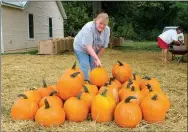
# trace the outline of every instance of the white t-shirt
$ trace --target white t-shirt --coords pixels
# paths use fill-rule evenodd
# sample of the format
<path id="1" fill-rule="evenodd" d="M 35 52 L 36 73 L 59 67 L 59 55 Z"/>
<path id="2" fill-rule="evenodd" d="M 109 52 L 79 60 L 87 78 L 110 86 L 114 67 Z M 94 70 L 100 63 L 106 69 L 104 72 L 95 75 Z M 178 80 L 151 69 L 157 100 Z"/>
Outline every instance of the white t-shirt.
<path id="1" fill-rule="evenodd" d="M 176 30 L 171 29 L 169 30 L 168 30 L 159 35 L 160 38 L 168 44 L 170 44 L 174 41 L 178 41 L 178 35 Z"/>

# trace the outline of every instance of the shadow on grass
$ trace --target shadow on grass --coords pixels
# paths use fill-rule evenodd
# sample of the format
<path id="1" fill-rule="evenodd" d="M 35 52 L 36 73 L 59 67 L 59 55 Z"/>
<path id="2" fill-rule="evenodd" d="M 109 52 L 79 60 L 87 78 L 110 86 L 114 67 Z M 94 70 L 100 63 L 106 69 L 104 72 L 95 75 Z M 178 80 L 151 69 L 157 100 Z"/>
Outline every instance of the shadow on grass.
<path id="1" fill-rule="evenodd" d="M 33 51 L 24 52 L 20 52 L 10 53 L 6 53 L 0 55 L 4 55 L 17 54 L 24 54 L 37 55 L 38 51 L 39 50 L 31 50 Z"/>

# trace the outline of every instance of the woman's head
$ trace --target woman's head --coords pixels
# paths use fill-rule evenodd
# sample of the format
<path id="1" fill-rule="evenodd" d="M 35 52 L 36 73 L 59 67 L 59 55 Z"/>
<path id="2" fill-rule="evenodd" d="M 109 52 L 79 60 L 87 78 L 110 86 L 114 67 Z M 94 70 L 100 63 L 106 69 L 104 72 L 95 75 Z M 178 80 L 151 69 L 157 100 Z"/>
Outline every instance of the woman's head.
<path id="1" fill-rule="evenodd" d="M 97 30 L 101 32 L 103 31 L 108 24 L 109 20 L 108 14 L 106 13 L 102 13 L 98 14 L 99 15 L 95 18 L 96 26 Z"/>

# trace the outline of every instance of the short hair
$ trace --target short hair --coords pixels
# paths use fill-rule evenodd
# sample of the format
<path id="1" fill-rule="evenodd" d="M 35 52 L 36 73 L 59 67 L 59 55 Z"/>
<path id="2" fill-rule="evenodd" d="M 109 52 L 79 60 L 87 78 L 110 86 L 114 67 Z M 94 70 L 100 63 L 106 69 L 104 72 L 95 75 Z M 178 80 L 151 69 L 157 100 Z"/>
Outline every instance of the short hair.
<path id="1" fill-rule="evenodd" d="M 181 30 L 179 31 L 183 32 L 183 28 L 179 26 L 179 27 L 176 28 L 176 30 Z"/>
<path id="2" fill-rule="evenodd" d="M 96 21 L 97 19 L 101 19 L 102 18 L 108 25 L 109 19 L 109 17 L 107 13 L 102 13 L 98 14 L 96 18 L 93 20 Z"/>

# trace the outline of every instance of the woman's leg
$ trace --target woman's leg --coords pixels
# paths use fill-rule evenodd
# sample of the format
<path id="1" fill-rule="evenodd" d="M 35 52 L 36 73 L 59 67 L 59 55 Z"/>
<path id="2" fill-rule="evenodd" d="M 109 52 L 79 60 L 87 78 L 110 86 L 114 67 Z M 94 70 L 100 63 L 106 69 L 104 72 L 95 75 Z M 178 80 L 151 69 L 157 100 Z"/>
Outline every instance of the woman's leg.
<path id="1" fill-rule="evenodd" d="M 84 80 L 89 80 L 88 72 L 89 64 L 89 55 L 83 52 L 78 51 L 74 50 L 79 62 L 81 70 L 83 71 L 84 75 Z"/>
<path id="2" fill-rule="evenodd" d="M 162 61 L 164 61 L 164 49 L 162 49 Z"/>
<path id="3" fill-rule="evenodd" d="M 168 49 L 164 49 L 164 62 L 167 62 L 167 57 Z"/>

